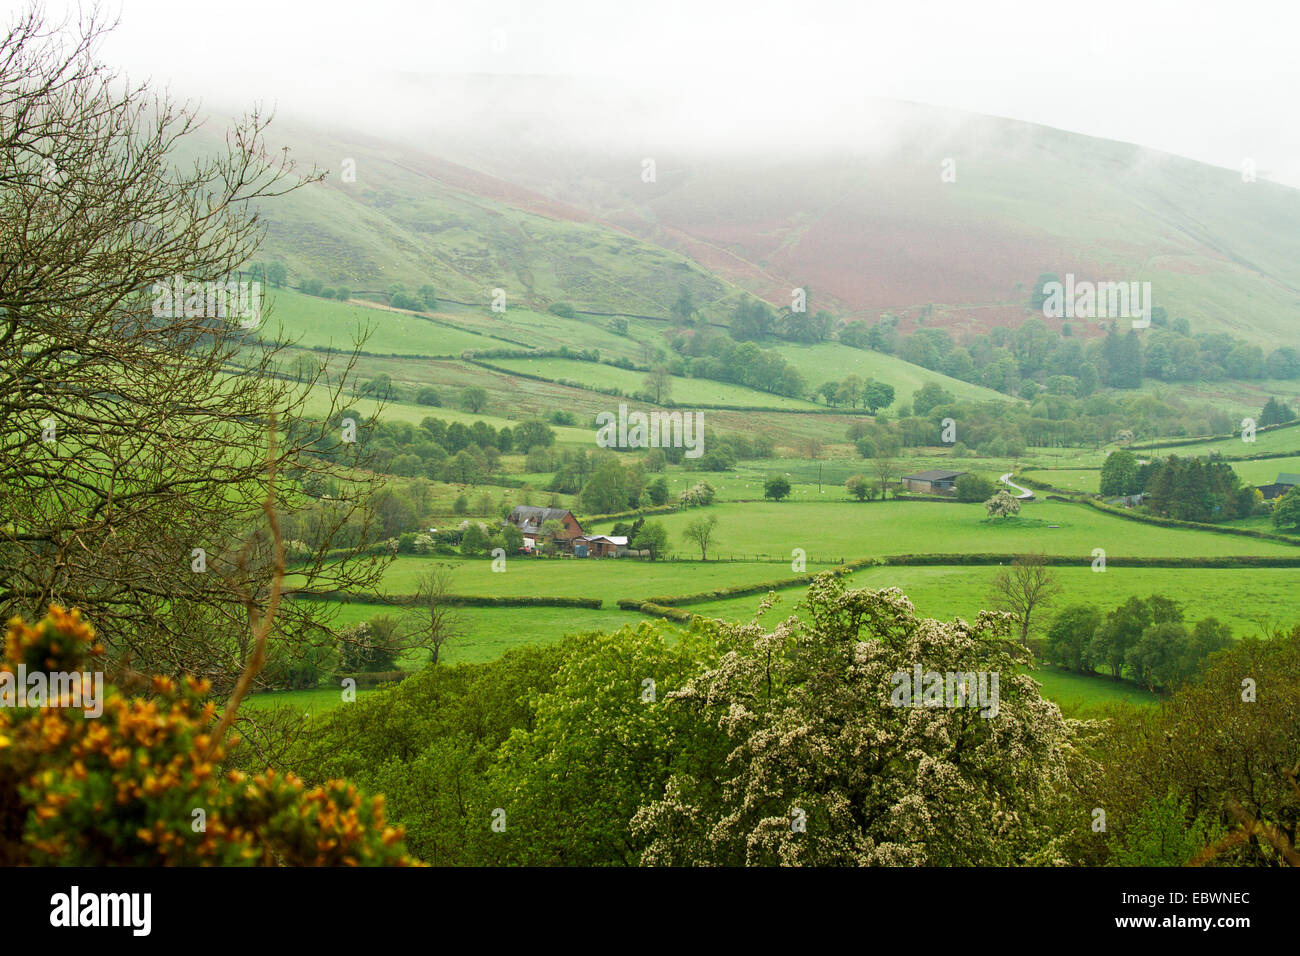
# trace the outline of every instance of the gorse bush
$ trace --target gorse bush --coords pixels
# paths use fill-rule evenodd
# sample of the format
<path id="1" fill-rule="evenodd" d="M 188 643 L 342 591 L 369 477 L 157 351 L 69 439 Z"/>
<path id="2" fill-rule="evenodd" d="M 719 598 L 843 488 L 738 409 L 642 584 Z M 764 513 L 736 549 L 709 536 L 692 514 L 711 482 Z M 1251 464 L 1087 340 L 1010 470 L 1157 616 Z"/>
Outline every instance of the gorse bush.
<path id="1" fill-rule="evenodd" d="M 95 718 L 66 695 L 42 702 L 41 706 L 0 708 L 0 865 L 307 865 L 409 865 L 415 862 L 404 850 L 402 829 L 386 825 L 383 797 L 365 798 L 351 782 L 331 779 L 310 790 L 294 776 L 269 770 L 254 775 L 220 770 L 227 750 L 214 736 L 216 711 L 205 681 L 153 677 L 148 696 L 132 696 L 102 685 L 102 716 Z M 43 620 L 32 626 L 15 617 L 9 624 L 0 672 L 13 676 L 20 664 L 31 670 L 80 674 L 83 691 L 91 683 L 86 668 L 96 666 L 103 653 L 79 613 L 54 606 Z"/>

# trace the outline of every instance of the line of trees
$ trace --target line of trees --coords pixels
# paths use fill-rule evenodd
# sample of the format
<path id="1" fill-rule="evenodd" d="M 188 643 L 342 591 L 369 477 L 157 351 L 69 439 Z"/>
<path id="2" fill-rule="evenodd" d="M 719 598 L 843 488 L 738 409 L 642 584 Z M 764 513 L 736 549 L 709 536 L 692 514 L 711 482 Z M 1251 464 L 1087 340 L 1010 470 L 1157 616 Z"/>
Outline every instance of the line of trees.
<path id="1" fill-rule="evenodd" d="M 1133 597 L 1105 614 L 1090 604 L 1073 604 L 1062 609 L 1053 620 L 1046 634 L 1045 650 L 1048 660 L 1087 675 L 1103 668 L 1115 681 L 1127 676 L 1150 689 L 1173 689 L 1196 676 L 1208 656 L 1233 645 L 1230 627 L 1210 615 L 1189 627 L 1176 601 L 1158 594 L 1144 598 Z"/>

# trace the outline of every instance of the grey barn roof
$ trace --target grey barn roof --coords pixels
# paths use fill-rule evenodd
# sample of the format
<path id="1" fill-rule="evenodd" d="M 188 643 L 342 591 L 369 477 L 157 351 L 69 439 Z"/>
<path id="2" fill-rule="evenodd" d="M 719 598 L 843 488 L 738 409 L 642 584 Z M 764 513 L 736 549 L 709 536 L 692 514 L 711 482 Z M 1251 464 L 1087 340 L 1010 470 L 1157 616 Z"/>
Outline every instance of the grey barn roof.
<path id="1" fill-rule="evenodd" d="M 530 530 L 540 530 L 546 521 L 554 520 L 562 522 L 565 515 L 571 513 L 570 509 L 537 507 L 538 506 L 515 505 L 510 514 L 510 520 L 521 527 Z"/>
<path id="2" fill-rule="evenodd" d="M 902 476 L 904 480 L 936 481 L 953 479 L 962 475 L 966 474 L 966 472 L 943 470 L 930 470 L 914 474 Z"/>

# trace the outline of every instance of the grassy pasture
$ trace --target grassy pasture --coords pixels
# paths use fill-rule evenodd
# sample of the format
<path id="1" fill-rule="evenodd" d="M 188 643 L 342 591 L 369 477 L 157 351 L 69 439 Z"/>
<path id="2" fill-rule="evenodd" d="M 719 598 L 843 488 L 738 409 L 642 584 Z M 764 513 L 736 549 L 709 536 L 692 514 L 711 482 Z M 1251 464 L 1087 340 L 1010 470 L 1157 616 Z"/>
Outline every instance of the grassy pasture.
<path id="1" fill-rule="evenodd" d="M 647 361 L 647 344 L 663 345 L 663 330 L 667 324 L 628 318 L 629 333 L 626 337 L 609 330 L 613 317 L 579 315 L 571 319 L 546 312 L 508 305 L 505 313 L 493 313 L 489 309 L 453 308 L 437 313 L 438 318 L 454 322 L 468 330 L 507 338 L 540 349 L 555 349 L 564 346 L 574 349 L 597 349 L 604 358 L 627 358 L 640 362 Z M 506 343 L 500 342 L 490 348 L 511 347 Z"/>
<path id="2" fill-rule="evenodd" d="M 618 368 L 605 364 L 558 358 L 537 359 L 492 359 L 490 364 L 551 379 L 581 382 L 591 387 L 617 388 L 627 395 L 643 390 L 646 373 Z M 808 401 L 769 393 L 738 385 L 703 379 L 672 377 L 671 398 L 677 405 L 716 404 L 791 409 L 811 409 L 819 407 Z"/>
<path id="3" fill-rule="evenodd" d="M 644 616 L 636 612 L 613 609 L 592 610 L 579 608 L 533 607 L 510 608 L 488 607 L 467 607 L 454 610 L 461 633 L 443 648 L 442 658 L 446 663 L 481 662 L 495 659 L 512 647 L 549 643 L 571 633 L 616 630 L 625 624 L 645 620 Z M 322 606 L 335 626 L 347 626 L 364 621 L 381 614 L 401 614 L 401 609 L 381 605 L 353 602 L 314 602 Z M 417 668 L 427 662 L 427 655 L 416 654 L 401 662 L 403 667 Z"/>
<path id="4" fill-rule="evenodd" d="M 509 418 L 487 412 L 473 413 L 462 411 L 458 408 L 425 406 L 409 402 L 390 402 L 382 406 L 384 419 L 390 421 L 405 421 L 417 426 L 425 417 L 438 418 L 448 422 L 460 422 L 469 426 L 476 421 L 481 420 L 497 428 L 514 426 L 527 417 Z M 552 426 L 558 442 L 590 445 L 594 442 L 592 429 Z M 306 413 L 310 415 L 322 415 L 327 407 L 328 394 L 323 386 L 318 386 L 305 402 Z M 345 402 L 346 407 L 357 410 L 368 418 L 376 415 L 381 403 L 367 398 L 351 398 Z"/>
<path id="5" fill-rule="evenodd" d="M 913 393 L 929 382 L 937 382 L 957 398 L 978 401 L 994 401 L 1015 402 L 1019 400 L 986 388 L 961 381 L 911 364 L 897 357 L 874 351 L 856 349 L 834 343 L 821 343 L 813 345 L 781 343 L 774 349 L 802 373 L 811 389 L 828 380 L 838 381 L 852 374 L 864 379 L 874 378 L 895 388 L 895 402 L 891 409 L 903 403 L 911 403 Z"/>
<path id="6" fill-rule="evenodd" d="M 1193 529 L 1166 528 L 1134 522 L 1077 505 L 1045 501 L 1026 504 L 1018 518 L 987 522 L 982 504 L 895 501 L 866 503 L 785 501 L 723 504 L 658 516 L 668 530 L 672 550 L 687 556 L 693 552 L 681 533 L 695 519 L 715 514 L 719 519 L 712 553 L 722 556 L 733 553 L 789 556 L 792 548 L 801 547 L 810 555 L 852 558 L 901 553 L 991 553 L 1012 554 L 1036 551 L 1052 554 L 1079 555 L 1086 565 L 1094 548 L 1103 548 L 1109 556 L 1226 556 L 1246 554 L 1300 556 L 1296 546 Z M 608 531 L 608 524 L 598 524 L 595 530 Z"/>
<path id="7" fill-rule="evenodd" d="M 698 592 L 720 587 L 755 583 L 795 576 L 788 561 L 769 563 L 712 562 L 705 564 L 687 561 L 655 562 L 632 559 L 507 558 L 506 572 L 492 572 L 490 560 L 441 557 L 399 556 L 386 567 L 381 586 L 384 593 L 405 594 L 413 592 L 418 576 L 438 562 L 449 566 L 453 593 L 505 596 L 547 595 L 551 596 L 601 598 L 609 609 L 619 599 Z M 574 614 L 585 613 L 580 609 L 559 609 Z M 821 566 L 809 563 L 808 572 L 819 570 Z"/>
<path id="8" fill-rule="evenodd" d="M 1111 568 L 1100 574 L 1086 566 L 1054 568 L 1053 572 L 1063 589 L 1046 617 L 1070 603 L 1085 603 L 1108 611 L 1130 598 L 1160 593 L 1179 601 L 1186 619 L 1192 622 L 1211 615 L 1230 625 L 1235 636 L 1259 636 L 1261 620 L 1289 626 L 1300 621 L 1300 606 L 1291 595 L 1297 572 L 1293 569 L 1183 569 Z M 946 620 L 956 617 L 972 619 L 980 609 L 992 606 L 991 589 L 998 567 L 870 567 L 853 572 L 846 581 L 853 588 L 902 588 L 922 616 Z M 748 620 L 753 614 L 760 596 L 745 596 L 689 606 L 691 612 L 733 620 Z M 761 619 L 768 623 L 787 615 L 805 591 L 801 586 L 778 592 L 782 600 Z"/>
<path id="9" fill-rule="evenodd" d="M 291 340 L 306 348 L 329 346 L 346 352 L 353 347 L 361 330 L 369 330 L 369 335 L 362 347 L 368 352 L 416 355 L 458 355 L 465 350 L 509 347 L 508 343 L 498 341 L 473 332 L 447 326 L 409 313 L 320 298 L 285 289 L 277 289 L 270 296 L 273 310 L 268 321 L 260 331 L 264 337 Z"/>
<path id="10" fill-rule="evenodd" d="M 1132 449 L 1138 457 L 1164 456 L 1175 455 L 1181 457 L 1202 456 L 1214 451 L 1225 456 L 1245 456 L 1272 453 L 1300 451 L 1300 423 L 1257 433 L 1253 442 L 1247 442 L 1238 437 L 1190 440 L 1176 444 L 1162 444 L 1156 448 L 1144 448 L 1142 443 Z"/>

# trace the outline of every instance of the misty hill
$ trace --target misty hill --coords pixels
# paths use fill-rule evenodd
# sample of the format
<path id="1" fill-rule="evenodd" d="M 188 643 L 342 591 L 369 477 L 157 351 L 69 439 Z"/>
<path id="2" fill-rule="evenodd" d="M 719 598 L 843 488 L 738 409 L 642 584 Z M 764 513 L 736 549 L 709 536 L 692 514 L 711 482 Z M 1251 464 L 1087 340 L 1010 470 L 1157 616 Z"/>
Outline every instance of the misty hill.
<path id="1" fill-rule="evenodd" d="M 743 289 L 779 306 L 789 305 L 792 287 L 808 287 L 813 308 L 827 308 L 841 319 L 900 314 L 906 332 L 925 309 L 927 325 L 974 331 L 1023 322 L 1033 281 L 1045 271 L 1097 281 L 1151 281 L 1156 302 L 1200 331 L 1225 330 L 1268 346 L 1293 339 L 1300 293 L 1300 192 L 1234 172 L 1132 146 L 1023 123 L 900 103 L 862 105 L 863 135 L 823 149 L 802 140 L 800 123 L 774 120 L 771 141 L 701 142 L 675 134 L 647 107 L 647 133 L 635 134 L 638 104 L 581 99 L 582 84 L 513 77 L 459 80 L 462 98 L 481 97 L 487 121 L 450 123 L 436 133 L 413 127 L 389 138 L 364 139 L 317 124 L 279 123 L 275 135 L 333 173 L 326 184 L 302 191 L 271 209 L 267 256 L 283 258 L 293 270 L 359 289 L 430 280 L 452 298 L 484 303 L 492 287 L 505 287 L 512 299 L 539 307 L 562 300 L 590 310 L 665 316 L 683 284 L 723 322 Z M 356 160 L 356 183 L 342 182 L 339 172 L 344 157 Z M 654 159 L 654 182 L 643 176 L 646 158 Z M 1075 323 L 1080 334 L 1095 334 L 1096 323 Z M 565 124 L 558 119 L 569 106 L 580 111 Z M 601 136 L 600 118 L 610 119 L 609 136 Z"/>

